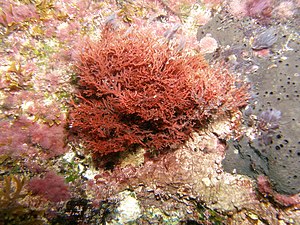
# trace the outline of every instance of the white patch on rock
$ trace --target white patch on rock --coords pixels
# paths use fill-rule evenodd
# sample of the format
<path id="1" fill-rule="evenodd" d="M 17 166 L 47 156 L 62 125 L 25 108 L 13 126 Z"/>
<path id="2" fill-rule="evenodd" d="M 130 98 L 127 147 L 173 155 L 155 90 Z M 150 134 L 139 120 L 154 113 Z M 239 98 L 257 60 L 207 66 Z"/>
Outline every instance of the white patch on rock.
<path id="1" fill-rule="evenodd" d="M 93 169 L 88 169 L 81 175 L 84 177 L 89 180 L 93 180 L 95 177 L 95 176 L 99 174 L 99 172 Z"/>
<path id="2" fill-rule="evenodd" d="M 73 158 L 77 155 L 72 151 L 70 151 L 66 153 L 63 157 L 63 159 L 70 163 L 75 159 Z"/>
<path id="3" fill-rule="evenodd" d="M 141 215 L 141 209 L 138 201 L 135 197 L 134 193 L 129 191 L 126 191 L 119 193 L 118 197 L 120 201 L 119 205 L 115 211 L 114 220 L 111 221 L 106 224 L 110 225 L 125 224 L 129 222 L 133 222 L 138 219 Z"/>

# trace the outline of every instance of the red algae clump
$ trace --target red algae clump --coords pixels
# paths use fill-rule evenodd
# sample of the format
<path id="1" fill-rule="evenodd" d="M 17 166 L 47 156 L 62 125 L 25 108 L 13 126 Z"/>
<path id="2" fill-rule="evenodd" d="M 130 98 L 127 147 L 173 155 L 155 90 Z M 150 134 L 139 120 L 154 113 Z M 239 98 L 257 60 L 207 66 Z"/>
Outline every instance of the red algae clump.
<path id="1" fill-rule="evenodd" d="M 52 202 L 56 202 L 65 201 L 69 199 L 70 198 L 70 194 L 68 186 L 65 182 L 63 177 L 58 175 L 55 172 L 51 171 L 47 172 L 44 178 L 34 178 L 29 182 L 28 187 L 32 194 L 41 196 Z"/>
<path id="2" fill-rule="evenodd" d="M 206 125 L 212 120 L 221 116 L 229 116 L 247 104 L 248 96 L 248 86 L 238 81 L 236 77 L 220 66 L 213 68 L 208 65 L 200 54 L 190 54 L 173 50 L 172 46 L 164 39 L 156 37 L 149 32 L 144 32 L 120 30 L 113 30 L 107 27 L 103 31 L 99 41 L 89 41 L 83 46 L 76 66 L 79 79 L 78 86 L 79 90 L 69 115 L 69 121 L 72 132 L 78 135 L 92 152 L 104 155 L 114 152 L 121 152 L 139 146 L 159 151 L 175 147 L 187 140 L 192 131 Z"/>

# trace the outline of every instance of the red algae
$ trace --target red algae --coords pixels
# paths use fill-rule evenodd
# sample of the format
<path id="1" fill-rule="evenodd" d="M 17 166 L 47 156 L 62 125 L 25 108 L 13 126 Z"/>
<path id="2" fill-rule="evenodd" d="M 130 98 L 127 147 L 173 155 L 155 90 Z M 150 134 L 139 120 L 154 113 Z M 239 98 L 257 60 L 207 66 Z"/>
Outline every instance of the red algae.
<path id="1" fill-rule="evenodd" d="M 182 143 L 188 139 L 189 135 L 193 130 L 206 125 L 214 117 L 232 113 L 247 104 L 248 96 L 246 83 L 237 87 L 238 80 L 226 70 L 221 67 L 213 69 L 206 63 L 200 54 L 189 55 L 172 50 L 168 43 L 155 37 L 149 33 L 129 32 L 123 30 L 113 31 L 106 27 L 103 32 L 101 40 L 97 42 L 89 41 L 80 54 L 77 64 L 77 70 L 79 78 L 79 85 L 78 104 L 73 103 L 74 108 L 71 110 L 69 120 L 73 130 L 87 143 L 87 147 L 92 151 L 105 155 L 109 153 L 123 151 L 138 145 L 151 149 L 162 150 Z"/>
<path id="2" fill-rule="evenodd" d="M 58 175 L 55 172 L 51 171 L 47 173 L 46 174 L 44 178 L 35 178 L 31 179 L 28 185 L 29 190 L 35 195 L 39 195 L 43 197 L 52 202 L 56 202 L 65 201 L 69 199 L 70 198 L 70 194 L 67 183 L 66 185 L 63 177 Z"/>

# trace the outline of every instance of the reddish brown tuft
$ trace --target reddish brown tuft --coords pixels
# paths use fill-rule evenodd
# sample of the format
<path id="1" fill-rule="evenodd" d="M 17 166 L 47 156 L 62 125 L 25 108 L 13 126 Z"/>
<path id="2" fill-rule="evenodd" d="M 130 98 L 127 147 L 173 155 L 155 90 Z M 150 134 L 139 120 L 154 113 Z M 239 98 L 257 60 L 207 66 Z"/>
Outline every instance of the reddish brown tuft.
<path id="1" fill-rule="evenodd" d="M 86 142 L 88 148 L 103 155 L 113 152 L 123 151 L 133 146 L 139 145 L 160 150 L 184 142 L 193 129 L 206 125 L 213 116 L 220 116 L 237 110 L 241 107 L 245 106 L 248 98 L 247 85 L 236 86 L 237 82 L 236 78 L 226 70 L 222 68 L 212 68 L 206 63 L 201 55 L 189 55 L 172 50 L 168 43 L 162 41 L 149 33 L 118 31 L 112 31 L 105 29 L 99 42 L 88 41 L 80 54 L 78 64 L 79 85 L 78 104 L 73 104 L 74 108 L 70 113 L 70 123 L 73 131 L 78 133 L 81 138 Z"/>

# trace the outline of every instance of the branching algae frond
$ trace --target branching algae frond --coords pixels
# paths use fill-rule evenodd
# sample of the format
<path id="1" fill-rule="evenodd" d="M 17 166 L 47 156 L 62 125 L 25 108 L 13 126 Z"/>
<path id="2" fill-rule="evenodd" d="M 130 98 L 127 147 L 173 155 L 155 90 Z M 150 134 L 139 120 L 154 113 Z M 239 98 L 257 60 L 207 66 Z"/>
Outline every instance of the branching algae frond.
<path id="1" fill-rule="evenodd" d="M 0 224 L 23 225 L 35 224 L 39 225 L 44 223 L 39 218 L 43 213 L 38 211 L 33 210 L 22 204 L 19 202 L 27 196 L 27 194 L 24 190 L 24 187 L 26 180 L 25 178 L 20 178 L 10 175 L 12 176 L 5 176 L 0 185 L 1 189 L 0 190 Z"/>

